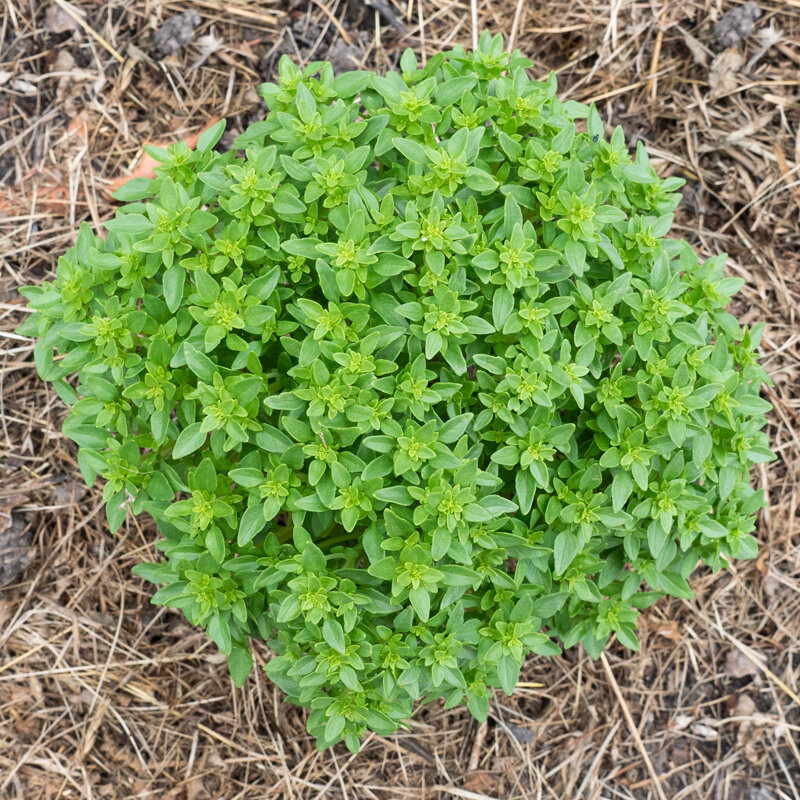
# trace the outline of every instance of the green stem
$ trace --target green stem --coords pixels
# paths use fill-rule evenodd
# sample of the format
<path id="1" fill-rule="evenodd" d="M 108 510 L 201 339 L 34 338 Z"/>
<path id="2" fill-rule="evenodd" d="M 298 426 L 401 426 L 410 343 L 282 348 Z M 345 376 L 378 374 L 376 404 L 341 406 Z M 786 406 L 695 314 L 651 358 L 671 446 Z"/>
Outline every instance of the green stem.
<path id="1" fill-rule="evenodd" d="M 351 532 L 346 534 L 333 537 L 333 538 L 324 540 L 318 543 L 318 546 L 322 549 L 326 548 L 344 541 L 358 538 L 356 534 Z"/>

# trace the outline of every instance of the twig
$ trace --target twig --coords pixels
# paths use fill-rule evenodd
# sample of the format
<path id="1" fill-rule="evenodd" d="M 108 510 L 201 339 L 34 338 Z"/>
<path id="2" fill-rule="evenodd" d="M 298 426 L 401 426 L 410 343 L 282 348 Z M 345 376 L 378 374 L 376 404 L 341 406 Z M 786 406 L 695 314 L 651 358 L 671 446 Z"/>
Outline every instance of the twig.
<path id="1" fill-rule="evenodd" d="M 256 10 L 239 5 L 216 2 L 212 0 L 192 0 L 192 4 L 203 7 L 221 14 L 244 18 L 263 23 L 276 23 L 280 17 L 286 16 L 286 12 L 279 9 L 264 9 L 263 7 Z M 170 2 L 169 5 L 175 5 L 175 2 Z"/>
<path id="2" fill-rule="evenodd" d="M 488 724 L 486 720 L 478 725 L 468 765 L 468 772 L 473 772 L 477 770 L 479 764 L 481 752 L 488 730 Z"/>
<path id="3" fill-rule="evenodd" d="M 473 50 L 477 50 L 478 44 L 478 23 L 477 4 L 477 0 L 470 0 L 471 21 L 472 27 L 472 42 Z"/>
<path id="4" fill-rule="evenodd" d="M 514 47 L 518 33 L 522 15 L 525 0 L 517 0 L 517 3 L 511 31 L 508 41 L 508 52 L 509 54 L 513 52 Z"/>
<path id="5" fill-rule="evenodd" d="M 787 694 L 796 705 L 800 706 L 800 697 L 788 685 L 769 669 L 759 655 L 758 655 L 749 647 L 738 640 L 726 631 L 722 626 L 717 609 L 714 607 L 715 619 L 716 617 L 715 626 L 720 633 L 733 644 L 735 648 L 741 652 L 749 661 L 757 667 L 786 694 Z"/>
<path id="6" fill-rule="evenodd" d="M 607 735 L 597 752 L 591 764 L 588 769 L 580 786 L 574 796 L 576 800 L 582 797 L 585 791 L 610 743 L 619 728 L 620 720 L 617 720 Z"/>
<path id="7" fill-rule="evenodd" d="M 73 6 L 65 0 L 54 0 L 55 3 L 76 22 L 93 38 L 117 60 L 121 63 L 124 63 L 124 58 L 110 43 L 90 26 Z"/>
<path id="8" fill-rule="evenodd" d="M 313 0 L 311 1 L 325 13 L 334 25 L 339 33 L 345 41 L 347 45 L 353 45 L 353 40 L 348 31 L 343 27 L 341 23 L 327 6 L 323 4 L 320 0 Z"/>
<path id="9" fill-rule="evenodd" d="M 365 4 L 373 9 L 377 12 L 390 24 L 398 29 L 403 34 L 407 33 L 407 28 L 389 6 L 381 0 L 364 0 Z"/>
<path id="10" fill-rule="evenodd" d="M 431 787 L 435 791 L 444 792 L 463 799 L 464 800 L 498 800 L 498 798 L 488 796 L 481 793 L 446 785 L 439 785 Z"/>
<path id="11" fill-rule="evenodd" d="M 636 726 L 628 706 L 612 671 L 605 653 L 601 653 L 601 661 L 610 684 L 623 712 L 631 734 L 651 777 L 653 788 L 659 800 L 667 800 L 654 767 Z"/>
<path id="12" fill-rule="evenodd" d="M 653 99 L 656 97 L 658 67 L 663 39 L 663 28 L 659 28 L 656 37 L 650 68 L 647 89 Z"/>

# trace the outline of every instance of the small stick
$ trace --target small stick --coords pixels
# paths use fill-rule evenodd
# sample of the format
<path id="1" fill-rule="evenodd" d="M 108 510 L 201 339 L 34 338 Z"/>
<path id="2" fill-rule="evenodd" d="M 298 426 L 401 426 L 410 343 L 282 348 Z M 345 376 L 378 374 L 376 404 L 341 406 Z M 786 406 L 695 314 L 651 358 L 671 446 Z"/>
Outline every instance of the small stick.
<path id="1" fill-rule="evenodd" d="M 286 15 L 285 11 L 277 9 L 265 10 L 267 9 L 252 10 L 236 4 L 228 4 L 217 2 L 213 0 L 193 0 L 193 4 L 215 11 L 221 14 L 227 14 L 257 21 L 275 24 L 279 18 Z M 170 1 L 169 5 L 175 5 L 176 3 Z"/>
<path id="2" fill-rule="evenodd" d="M 8 9 L 9 13 L 15 32 L 19 30 L 19 26 L 14 5 L 10 0 L 6 0 L 5 4 Z M 5 33 L 5 28 L 2 32 Z"/>
<path id="3" fill-rule="evenodd" d="M 124 62 L 123 56 L 104 38 L 91 27 L 88 24 L 74 7 L 65 0 L 55 0 L 55 3 L 76 22 L 120 63 Z"/>
<path id="4" fill-rule="evenodd" d="M 437 785 L 430 787 L 435 791 L 444 792 L 453 796 L 467 800 L 498 800 L 498 798 L 488 796 L 484 794 L 468 790 L 453 786 L 441 785 Z"/>
<path id="5" fill-rule="evenodd" d="M 477 770 L 479 764 L 481 752 L 484 744 L 488 729 L 488 724 L 485 719 L 478 727 L 468 764 L 468 772 L 473 772 Z"/>
<path id="6" fill-rule="evenodd" d="M 364 0 L 365 4 L 372 8 L 390 24 L 397 28 L 403 34 L 407 33 L 407 28 L 387 4 L 380 0 Z"/>
<path id="7" fill-rule="evenodd" d="M 318 0 L 312 0 L 313 3 L 323 11 L 334 25 L 339 33 L 346 43 L 348 45 L 353 45 L 353 39 L 345 28 L 328 7 Z"/>
<path id="8" fill-rule="evenodd" d="M 478 23 L 477 4 L 477 0 L 470 0 L 470 1 L 472 32 L 472 42 L 473 50 L 477 50 L 478 44 Z"/>
<path id="9" fill-rule="evenodd" d="M 758 668 L 786 694 L 796 705 L 800 706 L 800 696 L 796 693 L 767 666 L 759 655 L 749 647 L 724 630 L 716 607 L 714 607 L 716 622 L 716 627 L 719 632 L 734 645 L 734 647 L 748 659 L 752 664 Z"/>
<path id="10" fill-rule="evenodd" d="M 663 28 L 659 28 L 657 34 L 651 61 L 648 83 L 647 84 L 647 91 L 650 92 L 652 98 L 655 99 L 657 87 L 657 73 L 663 39 Z"/>
<path id="11" fill-rule="evenodd" d="M 583 797 L 584 792 L 592 778 L 596 777 L 595 773 L 600 762 L 606 751 L 608 746 L 618 730 L 621 720 L 617 720 L 610 730 L 597 752 L 584 777 L 583 781 L 575 794 L 575 798 Z"/>
<path id="12" fill-rule="evenodd" d="M 420 50 L 423 67 L 427 64 L 426 38 L 425 35 L 425 24 L 426 24 L 423 13 L 422 0 L 418 0 L 417 5 L 417 10 L 419 22 L 419 27 L 418 25 L 419 32 Z"/>
<path id="13" fill-rule="evenodd" d="M 612 689 L 618 700 L 632 736 L 650 775 L 654 790 L 659 800 L 667 800 L 654 767 L 636 726 L 628 706 L 611 669 L 606 655 L 602 652 L 601 661 Z"/>
<path id="14" fill-rule="evenodd" d="M 508 42 L 508 46 L 507 50 L 510 55 L 513 51 L 518 33 L 522 15 L 525 0 L 518 0 L 512 25 L 512 27 Z"/>

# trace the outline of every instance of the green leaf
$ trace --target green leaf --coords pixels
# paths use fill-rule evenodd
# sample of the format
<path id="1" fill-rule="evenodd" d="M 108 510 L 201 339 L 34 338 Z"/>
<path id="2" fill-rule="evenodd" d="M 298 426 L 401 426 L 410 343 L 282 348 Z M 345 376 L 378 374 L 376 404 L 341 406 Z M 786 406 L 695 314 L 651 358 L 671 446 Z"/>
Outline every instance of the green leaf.
<path id="1" fill-rule="evenodd" d="M 236 687 L 242 687 L 245 683 L 247 678 L 252 670 L 253 664 L 253 660 L 251 652 L 247 646 L 232 645 L 231 651 L 227 658 L 228 668 L 233 682 Z"/>
<path id="2" fill-rule="evenodd" d="M 463 76 L 453 77 L 438 86 L 435 95 L 435 100 L 438 105 L 443 106 L 451 105 L 457 102 L 462 96 L 464 92 L 473 88 L 477 82 L 476 76 L 465 75 Z"/>
<path id="3" fill-rule="evenodd" d="M 135 177 L 128 180 L 112 193 L 112 197 L 119 202 L 130 202 L 144 199 L 153 193 L 150 187 L 152 182 L 152 178 L 142 177 Z"/>
<path id="4" fill-rule="evenodd" d="M 428 621 L 430 614 L 430 595 L 424 588 L 412 588 L 409 592 L 409 600 L 420 621 L 424 623 Z"/>
<path id="5" fill-rule="evenodd" d="M 632 628 L 622 626 L 616 630 L 617 638 L 622 645 L 633 651 L 638 651 L 640 647 L 638 640 Z"/>
<path id="6" fill-rule="evenodd" d="M 248 507 L 243 513 L 239 525 L 237 536 L 237 544 L 241 547 L 243 547 L 253 540 L 265 527 L 266 522 L 261 505 Z"/>
<path id="7" fill-rule="evenodd" d="M 292 255 L 300 256 L 311 259 L 315 259 L 319 257 L 319 253 L 316 246 L 320 243 L 318 239 L 310 238 L 305 238 L 301 239 L 290 239 L 281 243 L 281 248 Z"/>
<path id="8" fill-rule="evenodd" d="M 505 655 L 501 658 L 497 668 L 497 672 L 501 687 L 505 693 L 509 696 L 513 694 L 519 679 L 520 665 L 509 655 Z"/>
<path id="9" fill-rule="evenodd" d="M 232 653 L 232 644 L 229 623 L 220 614 L 216 613 L 211 616 L 209 621 L 207 630 L 210 637 L 215 642 L 222 653 L 227 655 Z"/>
<path id="10" fill-rule="evenodd" d="M 192 372 L 202 381 L 207 383 L 211 383 L 215 374 L 218 372 L 218 367 L 209 357 L 202 353 L 189 343 L 184 343 L 184 353 L 187 365 Z"/>
<path id="11" fill-rule="evenodd" d="M 168 269 L 164 274 L 164 302 L 166 302 L 168 309 L 173 312 L 177 311 L 180 307 L 183 296 L 183 288 L 186 281 L 186 270 L 178 264 L 176 264 Z"/>
<path id="12" fill-rule="evenodd" d="M 289 217 L 305 213 L 306 209 L 305 203 L 298 197 L 286 186 L 281 186 L 276 193 L 272 207 L 275 213 L 282 217 Z M 314 255 L 309 257 L 315 257 Z"/>
<path id="13" fill-rule="evenodd" d="M 468 188 L 480 193 L 485 193 L 495 190 L 499 185 L 490 174 L 476 167 L 468 167 L 466 175 L 465 182 Z"/>
<path id="14" fill-rule="evenodd" d="M 226 550 L 225 541 L 221 531 L 217 526 L 212 526 L 207 532 L 205 538 L 205 545 L 208 551 L 217 563 L 222 563 L 226 555 Z"/>
<path id="15" fill-rule="evenodd" d="M 384 557 L 384 558 L 368 567 L 369 574 L 384 580 L 392 580 L 394 577 L 396 569 L 396 562 L 394 558 L 390 557 Z"/>
<path id="16" fill-rule="evenodd" d="M 512 501 L 497 495 L 490 495 L 482 498 L 478 501 L 481 506 L 493 516 L 499 516 L 505 514 L 512 514 L 518 510 L 518 505 Z"/>
<path id="17" fill-rule="evenodd" d="M 150 233 L 152 225 L 148 218 L 141 214 L 135 213 L 119 213 L 113 218 L 104 223 L 107 230 L 117 234 L 126 234 L 133 235 Z"/>
<path id="18" fill-rule="evenodd" d="M 518 142 L 514 140 L 504 132 L 500 131 L 498 134 L 498 142 L 504 153 L 513 161 L 517 161 L 522 154 L 523 150 L 522 145 Z"/>
<path id="19" fill-rule="evenodd" d="M 382 502 L 406 506 L 412 504 L 412 499 L 406 486 L 391 486 L 379 489 L 372 494 L 374 498 Z"/>
<path id="20" fill-rule="evenodd" d="M 326 643 L 335 650 L 340 653 L 345 653 L 346 643 L 343 629 L 340 623 L 336 620 L 328 617 L 323 624 L 322 631 L 323 637 Z"/>
<path id="21" fill-rule="evenodd" d="M 533 603 L 532 611 L 535 616 L 544 619 L 548 619 L 557 613 L 563 606 L 568 596 L 568 592 L 557 592 L 539 597 Z"/>
<path id="22" fill-rule="evenodd" d="M 482 577 L 477 571 L 461 565 L 455 564 L 446 564 L 436 567 L 445 575 L 445 585 L 455 587 L 469 587 L 481 583 Z"/>
<path id="23" fill-rule="evenodd" d="M 316 546 L 313 542 L 309 541 L 303 547 L 302 561 L 303 567 L 307 572 L 316 573 L 323 573 L 326 567 L 326 559 L 320 548 Z"/>
<path id="24" fill-rule="evenodd" d="M 428 160 L 424 146 L 410 139 L 396 138 L 391 142 L 395 148 L 413 163 L 423 165 L 427 164 Z"/>
<path id="25" fill-rule="evenodd" d="M 630 496 L 633 489 L 633 481 L 630 475 L 626 471 L 619 469 L 615 475 L 612 482 L 611 491 L 613 507 L 616 512 L 622 509 Z"/>
<path id="26" fill-rule="evenodd" d="M 93 425 L 83 424 L 78 423 L 68 418 L 62 429 L 64 434 L 81 447 L 89 448 L 95 450 L 101 450 L 106 447 L 110 436 L 108 431 L 98 428 Z"/>
<path id="27" fill-rule="evenodd" d="M 197 141 L 197 152 L 205 152 L 210 150 L 215 146 L 222 136 L 225 130 L 227 122 L 225 119 L 221 119 L 201 133 Z"/>
<path id="28" fill-rule="evenodd" d="M 197 422 L 186 427 L 179 435 L 173 447 L 172 454 L 173 458 L 182 458 L 194 452 L 205 444 L 207 436 L 201 429 L 201 423 Z"/>
<path id="29" fill-rule="evenodd" d="M 554 568 L 555 574 L 559 575 L 563 574 L 572 562 L 579 551 L 579 543 L 576 535 L 567 531 L 562 531 L 556 536 L 554 547 Z"/>
<path id="30" fill-rule="evenodd" d="M 524 514 L 529 514 L 534 501 L 537 489 L 537 485 L 529 471 L 520 469 L 516 473 L 515 479 L 516 499 L 519 505 L 520 511 Z"/>
<path id="31" fill-rule="evenodd" d="M 436 561 L 442 559 L 447 553 L 450 547 L 451 541 L 451 537 L 447 528 L 439 527 L 433 533 L 431 548 L 431 556 Z"/>
<path id="32" fill-rule="evenodd" d="M 127 517 L 128 505 L 125 501 L 124 493 L 119 492 L 106 503 L 106 516 L 111 532 L 114 533 L 119 529 Z"/>
<path id="33" fill-rule="evenodd" d="M 339 97 L 346 99 L 354 96 L 371 84 L 371 73 L 364 71 L 351 71 L 339 74 L 334 81 L 333 89 Z"/>
<path id="34" fill-rule="evenodd" d="M 474 415 L 471 413 L 464 413 L 447 420 L 439 429 L 438 434 L 438 441 L 447 444 L 455 442 L 463 435 Z"/>
<path id="35" fill-rule="evenodd" d="M 672 325 L 671 330 L 679 339 L 688 343 L 701 347 L 706 344 L 706 340 L 700 334 L 696 326 L 686 322 L 677 321 Z"/>
<path id="36" fill-rule="evenodd" d="M 256 435 L 255 439 L 258 446 L 267 451 L 273 453 L 283 453 L 294 444 L 288 436 L 278 429 L 271 425 L 263 424 L 260 431 Z"/>
<path id="37" fill-rule="evenodd" d="M 514 298 L 506 288 L 502 287 L 495 290 L 493 297 L 492 310 L 492 322 L 496 330 L 502 330 L 506 322 L 514 309 Z"/>
<path id="38" fill-rule="evenodd" d="M 507 445 L 497 450 L 492 454 L 491 459 L 494 462 L 507 467 L 515 467 L 519 462 L 520 455 L 518 450 L 515 446 Z"/>
<path id="39" fill-rule="evenodd" d="M 325 505 L 317 494 L 310 494 L 295 501 L 295 508 L 302 510 L 316 512 L 322 512 L 326 510 Z"/>

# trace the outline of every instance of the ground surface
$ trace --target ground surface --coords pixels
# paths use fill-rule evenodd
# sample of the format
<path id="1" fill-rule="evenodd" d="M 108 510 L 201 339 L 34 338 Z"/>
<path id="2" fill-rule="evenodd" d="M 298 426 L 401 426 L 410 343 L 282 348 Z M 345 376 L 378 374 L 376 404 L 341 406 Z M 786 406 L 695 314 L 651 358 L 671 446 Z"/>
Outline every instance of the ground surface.
<path id="1" fill-rule="evenodd" d="M 741 7 L 721 0 L 520 0 L 477 0 L 477 27 L 468 0 L 319 0 L 268 4 L 238 0 L 108 0 L 58 1 L 2 0 L 0 9 L 0 581 L 11 581 L 0 592 L 0 797 L 37 798 L 325 798 L 424 800 L 504 798 L 649 798 L 735 800 L 800 800 L 800 530 L 798 526 L 800 295 L 800 0 L 764 0 L 714 29 L 726 11 Z M 705 254 L 730 251 L 730 271 L 748 280 L 736 309 L 746 320 L 767 319 L 763 361 L 773 378 L 771 433 L 780 460 L 753 475 L 767 490 L 770 506 L 759 523 L 760 557 L 723 575 L 696 573 L 696 600 L 661 602 L 644 616 L 641 654 L 611 648 L 606 664 L 592 662 L 577 648 L 558 660 L 530 659 L 515 697 L 496 696 L 487 726 L 478 726 L 463 710 L 420 709 L 408 735 L 369 737 L 356 757 L 341 748 L 317 755 L 302 718 L 257 671 L 242 691 L 233 691 L 217 651 L 178 614 L 149 606 L 151 589 L 130 573 L 131 565 L 152 556 L 153 532 L 146 522 L 132 522 L 113 538 L 105 527 L 98 491 L 83 489 L 71 446 L 58 434 L 65 409 L 34 373 L 30 343 L 12 334 L 23 314 L 16 287 L 49 276 L 81 219 L 97 226 L 112 212 L 107 185 L 133 168 L 143 142 L 183 139 L 223 115 L 237 131 L 263 112 L 254 86 L 272 75 L 281 52 L 304 62 L 328 57 L 338 69 L 393 67 L 407 45 L 425 57 L 458 41 L 469 45 L 476 27 L 502 31 L 534 61 L 537 76 L 555 70 L 568 97 L 597 103 L 604 120 L 647 144 L 660 172 L 688 179 L 676 230 Z"/>

